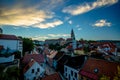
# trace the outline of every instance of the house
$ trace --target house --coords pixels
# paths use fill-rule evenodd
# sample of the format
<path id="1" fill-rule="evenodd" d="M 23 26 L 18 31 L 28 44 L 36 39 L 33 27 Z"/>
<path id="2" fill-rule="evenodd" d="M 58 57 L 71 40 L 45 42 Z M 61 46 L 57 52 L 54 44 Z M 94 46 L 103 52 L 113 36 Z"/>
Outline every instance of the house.
<path id="1" fill-rule="evenodd" d="M 57 53 L 53 59 L 53 68 L 56 69 L 57 67 L 57 62 L 63 57 L 64 53 L 65 52 L 61 52 Z"/>
<path id="2" fill-rule="evenodd" d="M 58 51 L 53 50 L 51 51 L 50 52 L 47 56 L 46 54 L 47 58 L 47 61 L 50 66 L 52 66 L 53 62 L 53 59 L 58 52 Z"/>
<path id="3" fill-rule="evenodd" d="M 64 45 L 65 43 L 65 39 L 61 38 L 57 39 L 47 39 L 45 40 L 45 44 L 51 44 L 56 45 L 54 44 Z"/>
<path id="4" fill-rule="evenodd" d="M 64 73 L 64 65 L 66 64 L 70 57 L 70 55 L 64 55 L 57 61 L 56 70 L 56 71 L 61 72 L 59 73 L 63 75 Z"/>
<path id="5" fill-rule="evenodd" d="M 45 39 L 45 44 L 54 44 L 54 45 L 58 43 L 59 43 L 58 39 L 47 39 L 46 41 Z"/>
<path id="6" fill-rule="evenodd" d="M 44 77 L 44 78 L 41 79 L 44 80 L 62 80 L 59 73 L 55 73 L 50 75 Z"/>
<path id="7" fill-rule="evenodd" d="M 29 60 L 30 62 L 32 58 L 33 59 L 44 68 L 45 67 L 45 63 L 44 56 L 41 54 L 27 54 L 23 57 L 22 61 L 23 62 L 21 63 L 25 65 L 29 63 Z"/>
<path id="8" fill-rule="evenodd" d="M 76 48 L 74 51 L 74 53 L 80 55 L 84 55 L 84 49 L 82 48 Z"/>
<path id="9" fill-rule="evenodd" d="M 109 78 L 111 79 L 109 80 L 113 80 L 113 79 L 117 74 L 118 72 L 117 67 L 120 66 L 120 63 L 107 61 L 105 60 L 92 58 L 88 58 L 88 59 L 85 63 L 81 70 L 79 72 L 79 79 L 77 80 L 100 80 L 98 79 L 102 76 L 105 76 Z"/>
<path id="10" fill-rule="evenodd" d="M 23 71 L 24 75 L 24 80 L 35 80 L 40 78 L 44 76 L 44 73 L 45 71 L 43 67 L 41 67 L 41 65 L 33 59 L 31 59 L 28 64 L 24 67 Z"/>
<path id="11" fill-rule="evenodd" d="M 76 56 L 69 58 L 69 59 L 64 66 L 64 77 L 68 80 L 78 80 L 79 78 L 79 71 L 83 65 L 87 58 L 85 55 L 80 55 L 82 56 Z"/>
<path id="12" fill-rule="evenodd" d="M 67 38 L 66 40 L 66 44 L 68 44 L 72 42 L 72 38 Z"/>
<path id="13" fill-rule="evenodd" d="M 21 45 L 23 45 L 22 40 L 14 35 L 2 34 L 0 34 L 0 46 L 1 44 L 4 48 L 5 49 L 9 48 L 9 49 L 17 51 L 20 51 L 21 53 L 21 57 L 22 55 L 23 46 Z"/>

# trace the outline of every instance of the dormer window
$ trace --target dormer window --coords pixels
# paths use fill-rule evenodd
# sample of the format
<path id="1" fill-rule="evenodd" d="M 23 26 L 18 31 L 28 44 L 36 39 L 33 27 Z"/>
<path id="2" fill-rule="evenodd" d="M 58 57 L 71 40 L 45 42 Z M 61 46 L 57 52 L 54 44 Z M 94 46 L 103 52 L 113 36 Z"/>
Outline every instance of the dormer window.
<path id="1" fill-rule="evenodd" d="M 96 73 L 98 73 L 99 69 L 98 71 L 98 68 L 95 68 L 94 71 Z"/>

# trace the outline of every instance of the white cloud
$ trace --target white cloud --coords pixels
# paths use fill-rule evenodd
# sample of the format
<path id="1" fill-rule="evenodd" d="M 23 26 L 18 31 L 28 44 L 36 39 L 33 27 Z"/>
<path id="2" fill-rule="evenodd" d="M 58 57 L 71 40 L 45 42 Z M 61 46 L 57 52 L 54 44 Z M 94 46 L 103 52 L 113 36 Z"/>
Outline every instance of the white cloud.
<path id="1" fill-rule="evenodd" d="M 69 37 L 71 35 L 69 34 L 49 34 L 47 35 L 54 38 L 57 37 Z"/>
<path id="2" fill-rule="evenodd" d="M 35 36 L 37 37 L 32 37 L 32 40 L 41 40 L 43 41 L 50 38 L 46 36 Z"/>
<path id="3" fill-rule="evenodd" d="M 78 28 L 78 30 L 82 30 L 82 28 Z"/>
<path id="4" fill-rule="evenodd" d="M 66 16 L 64 20 L 66 21 L 70 19 L 71 17 Z"/>
<path id="5" fill-rule="evenodd" d="M 74 23 L 70 20 L 67 22 L 70 24 Z"/>
<path id="6" fill-rule="evenodd" d="M 102 19 L 97 21 L 96 22 L 96 23 L 91 26 L 100 27 L 104 27 L 105 26 L 110 27 L 111 25 L 111 23 L 106 21 L 107 20 Z"/>
<path id="7" fill-rule="evenodd" d="M 31 1 L 27 0 L 21 0 L 23 1 L 19 1 L 15 4 L 11 6 L 8 5 L 1 8 L 0 9 L 0 25 L 10 25 L 22 27 L 29 27 L 29 26 L 33 27 L 44 28 L 55 27 L 63 23 L 63 22 L 57 19 L 58 20 L 54 21 L 53 20 L 56 18 L 55 15 L 54 11 L 53 13 L 52 10 L 53 9 L 54 9 L 59 6 L 63 3 L 63 0 L 44 0 L 40 1 L 36 4 L 32 4 L 34 5 L 31 7 L 30 6 L 32 5 L 28 4 Z M 52 21 L 53 21 L 53 22 L 48 22 L 48 19 Z M 18 3 L 19 2 L 21 3 Z M 38 25 L 39 24 L 41 25 Z"/>
<path id="8" fill-rule="evenodd" d="M 42 40 L 43 41 L 47 39 L 57 39 L 63 37 L 61 38 L 66 38 L 70 37 L 70 34 L 47 34 L 49 35 L 41 36 L 40 35 L 32 37 L 32 40 Z"/>
<path id="9" fill-rule="evenodd" d="M 72 15 L 77 15 L 82 14 L 89 11 L 103 6 L 112 5 L 118 2 L 118 0 L 98 0 L 92 3 L 86 3 L 78 5 L 74 5 L 66 7 L 62 10 L 62 12 L 71 14 Z"/>
<path id="10" fill-rule="evenodd" d="M 75 26 L 78 28 L 81 26 L 79 25 Z"/>
<path id="11" fill-rule="evenodd" d="M 60 20 L 56 20 L 52 22 L 43 23 L 39 23 L 33 26 L 35 27 L 42 28 L 42 29 L 49 28 L 53 28 L 59 25 L 63 24 L 64 23 Z"/>

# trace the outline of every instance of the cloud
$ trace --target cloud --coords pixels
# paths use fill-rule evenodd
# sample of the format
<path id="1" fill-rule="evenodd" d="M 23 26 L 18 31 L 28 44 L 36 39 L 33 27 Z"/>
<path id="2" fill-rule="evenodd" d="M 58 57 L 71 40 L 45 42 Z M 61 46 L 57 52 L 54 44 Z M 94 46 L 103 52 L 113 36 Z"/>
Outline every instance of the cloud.
<path id="1" fill-rule="evenodd" d="M 82 28 L 78 28 L 78 30 L 82 30 Z"/>
<path id="2" fill-rule="evenodd" d="M 60 20 L 56 20 L 52 22 L 43 23 L 39 23 L 33 26 L 35 27 L 42 28 L 42 29 L 49 28 L 53 28 L 59 25 L 63 24 L 64 23 Z"/>
<path id="3" fill-rule="evenodd" d="M 55 13 L 51 11 L 53 10 L 51 9 L 54 9 L 62 3 L 62 0 L 46 0 L 40 1 L 36 4 L 32 4 L 34 5 L 31 7 L 30 2 L 29 0 L 23 1 L 25 0 L 21 0 L 21 1 L 19 4 L 17 1 L 17 3 L 10 6 L 6 5 L 7 6 L 2 6 L 0 9 L 0 25 L 10 25 L 24 27 L 31 27 L 29 26 L 33 27 L 44 28 L 55 27 L 63 23 L 62 21 L 58 20 L 59 19 L 53 20 L 57 17 L 55 17 Z M 48 20 L 54 21 L 52 22 L 48 22 Z M 28 4 L 30 5 L 27 5 Z"/>
<path id="4" fill-rule="evenodd" d="M 91 26 L 100 27 L 104 27 L 105 26 L 110 27 L 111 25 L 111 23 L 106 21 L 107 20 L 102 19 L 97 21 Z"/>
<path id="5" fill-rule="evenodd" d="M 74 23 L 70 20 L 67 22 L 70 24 Z"/>
<path id="6" fill-rule="evenodd" d="M 81 25 L 76 25 L 77 30 L 81 30 L 83 29 L 79 26 Z"/>
<path id="7" fill-rule="evenodd" d="M 71 14 L 72 15 L 77 15 L 82 14 L 97 8 L 109 5 L 112 5 L 118 2 L 118 0 L 98 0 L 92 3 L 86 3 L 78 5 L 74 5 L 66 7 L 62 10 L 62 12 Z"/>
<path id="8" fill-rule="evenodd" d="M 47 39 L 55 39 L 56 38 L 57 39 L 61 37 L 65 38 L 70 37 L 70 34 L 47 34 L 49 35 L 41 36 L 40 35 L 32 37 L 32 40 L 42 40 L 43 41 Z"/>
<path id="9" fill-rule="evenodd" d="M 32 37 L 32 40 L 41 40 L 43 41 L 50 38 L 46 36 L 35 36 L 37 37 Z"/>
<path id="10" fill-rule="evenodd" d="M 54 38 L 57 37 L 69 37 L 71 35 L 69 34 L 49 34 L 47 35 Z"/>
<path id="11" fill-rule="evenodd" d="M 79 25 L 75 26 L 78 28 L 81 26 Z"/>

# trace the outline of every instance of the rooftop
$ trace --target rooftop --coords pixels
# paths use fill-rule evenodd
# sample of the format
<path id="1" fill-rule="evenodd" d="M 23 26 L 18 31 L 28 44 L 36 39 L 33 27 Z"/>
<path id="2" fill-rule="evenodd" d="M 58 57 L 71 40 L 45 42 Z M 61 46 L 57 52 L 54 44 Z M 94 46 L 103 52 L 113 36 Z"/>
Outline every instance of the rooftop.
<path id="1" fill-rule="evenodd" d="M 37 62 L 39 63 L 43 63 L 44 61 L 44 56 L 41 54 L 26 54 L 23 58 L 22 63 L 26 64 L 29 63 L 30 60 L 33 59 Z"/>
<path id="2" fill-rule="evenodd" d="M 55 73 L 50 75 L 49 75 L 43 78 L 42 80 L 62 80 L 59 74 L 60 73 Z"/>
<path id="3" fill-rule="evenodd" d="M 19 40 L 19 38 L 14 35 L 1 34 L 0 35 L 0 39 L 4 39 L 11 40 Z"/>
<path id="4" fill-rule="evenodd" d="M 90 58 L 86 61 L 86 62 L 82 69 L 79 73 L 84 76 L 90 78 L 94 80 L 98 80 L 98 79 L 101 75 L 105 75 L 111 78 L 112 80 L 113 78 L 117 72 L 117 66 L 120 66 L 120 63 L 112 62 L 100 59 Z"/>
<path id="5" fill-rule="evenodd" d="M 85 60 L 86 55 L 85 57 L 85 55 L 83 55 L 79 56 L 71 57 L 66 64 L 66 65 L 75 69 L 80 69 L 83 64 Z"/>

